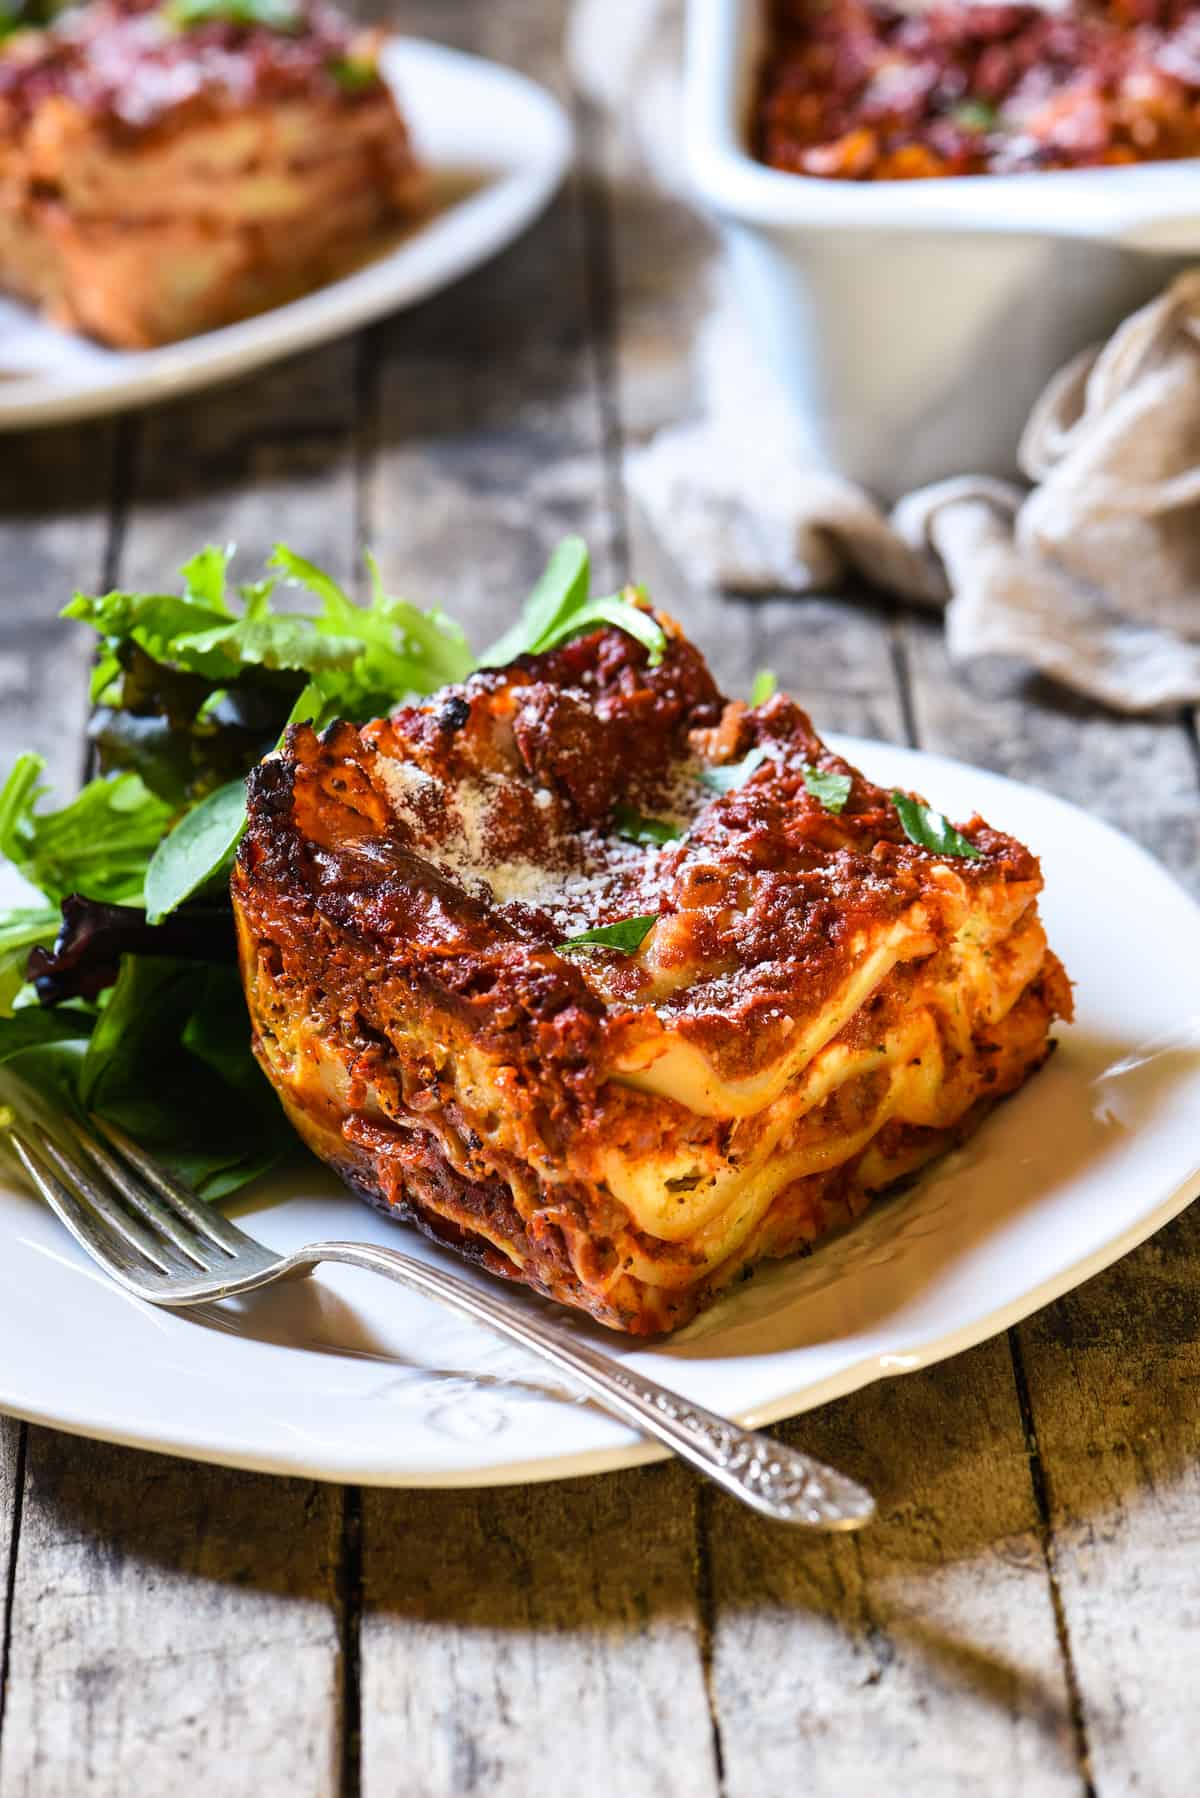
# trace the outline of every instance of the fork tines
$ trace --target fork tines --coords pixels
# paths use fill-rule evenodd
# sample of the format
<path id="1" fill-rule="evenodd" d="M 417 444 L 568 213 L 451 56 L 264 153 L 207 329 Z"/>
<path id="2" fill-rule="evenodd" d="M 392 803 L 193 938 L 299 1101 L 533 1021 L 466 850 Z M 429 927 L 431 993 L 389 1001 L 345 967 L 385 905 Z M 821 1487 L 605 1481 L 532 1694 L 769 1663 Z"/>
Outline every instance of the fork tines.
<path id="1" fill-rule="evenodd" d="M 235 1257 L 243 1264 L 248 1251 L 265 1250 L 161 1169 L 118 1127 L 96 1117 L 92 1125 L 107 1139 L 106 1144 L 82 1125 L 64 1120 L 61 1134 L 52 1135 L 38 1124 L 9 1129 L 14 1151 L 32 1182 L 81 1246 L 123 1284 L 143 1289 L 164 1282 L 209 1281 L 229 1268 Z"/>

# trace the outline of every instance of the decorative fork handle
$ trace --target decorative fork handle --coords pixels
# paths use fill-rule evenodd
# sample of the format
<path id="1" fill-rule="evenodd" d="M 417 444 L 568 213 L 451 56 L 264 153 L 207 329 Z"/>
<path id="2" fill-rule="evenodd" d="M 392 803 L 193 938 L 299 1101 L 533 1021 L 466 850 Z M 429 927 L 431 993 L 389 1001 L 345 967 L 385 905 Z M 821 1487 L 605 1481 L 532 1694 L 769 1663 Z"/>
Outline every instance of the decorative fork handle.
<path id="1" fill-rule="evenodd" d="M 586 1345 L 575 1342 L 545 1321 L 401 1252 L 369 1244 L 330 1242 L 309 1245 L 272 1273 L 275 1279 L 283 1272 L 306 1273 L 322 1262 L 340 1262 L 381 1274 L 421 1294 L 438 1299 L 546 1359 L 599 1398 L 604 1407 L 661 1442 L 733 1496 L 774 1521 L 817 1531 L 846 1531 L 864 1526 L 874 1516 L 874 1499 L 861 1485 L 805 1454 L 738 1425 L 680 1397 L 645 1376 L 618 1365 Z"/>

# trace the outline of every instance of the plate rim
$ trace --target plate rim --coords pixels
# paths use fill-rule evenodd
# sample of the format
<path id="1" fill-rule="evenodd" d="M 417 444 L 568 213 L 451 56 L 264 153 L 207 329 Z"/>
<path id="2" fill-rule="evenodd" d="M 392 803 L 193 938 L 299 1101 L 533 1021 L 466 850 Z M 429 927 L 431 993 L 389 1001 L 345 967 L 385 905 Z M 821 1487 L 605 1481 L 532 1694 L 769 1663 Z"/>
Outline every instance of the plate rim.
<path id="1" fill-rule="evenodd" d="M 335 1443 L 319 1459 L 277 1444 L 264 1455 L 232 1448 L 169 1428 L 146 1433 L 135 1425 L 115 1424 L 63 1410 L 13 1402 L 5 1394 L 6 1374 L 0 1369 L 0 1413 L 69 1434 L 194 1461 L 279 1476 L 396 1490 L 480 1489 L 588 1477 L 670 1459 L 670 1450 L 639 1440 L 530 1460 L 499 1460 L 468 1467 L 398 1469 L 340 1457 Z M 1126 1227 L 1018 1295 L 954 1329 L 886 1349 L 887 1366 L 878 1352 L 868 1353 L 799 1390 L 780 1394 L 757 1404 L 730 1408 L 729 1416 L 750 1427 L 762 1427 L 850 1395 L 875 1382 L 926 1369 L 1000 1335 L 1118 1261 L 1183 1212 L 1200 1194 L 1200 1149 L 1190 1171 L 1171 1191 Z M 915 771 L 935 773 L 941 768 L 1045 801 L 1084 820 L 1088 828 L 1110 838 L 1200 920 L 1200 905 L 1162 862 L 1124 832 L 1057 793 L 944 754 L 838 732 L 826 741 L 858 765 L 878 751 L 907 763 Z M 627 1358 L 636 1362 L 644 1356 L 661 1376 L 664 1365 L 652 1349 L 634 1349 Z"/>
<path id="2" fill-rule="evenodd" d="M 41 370 L 0 382 L 0 434 L 120 415 L 221 385 L 348 334 L 380 318 L 417 306 L 501 253 L 534 223 L 562 185 L 575 155 L 574 127 L 564 105 L 548 88 L 511 66 L 426 39 L 399 34 L 389 37 L 381 56 L 386 73 L 393 64 L 395 85 L 418 78 L 422 61 L 474 84 L 486 80 L 520 98 L 544 141 L 538 153 L 498 170 L 494 178 L 415 227 L 394 250 L 294 300 L 211 331 L 141 351 L 111 352 L 131 360 L 108 373 L 70 375 Z M 420 277 L 397 298 L 381 274 L 441 221 L 450 221 L 484 198 L 496 214 L 476 231 L 475 241 Z M 84 338 L 63 331 L 65 355 Z M 6 304 L 23 304 L 4 293 Z"/>

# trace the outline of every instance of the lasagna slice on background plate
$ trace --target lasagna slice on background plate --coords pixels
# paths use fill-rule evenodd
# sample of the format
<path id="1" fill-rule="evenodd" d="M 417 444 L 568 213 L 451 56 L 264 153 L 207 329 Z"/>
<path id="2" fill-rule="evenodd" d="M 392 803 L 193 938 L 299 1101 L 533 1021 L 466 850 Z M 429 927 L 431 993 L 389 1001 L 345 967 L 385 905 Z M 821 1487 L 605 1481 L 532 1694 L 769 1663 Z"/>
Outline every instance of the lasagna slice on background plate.
<path id="1" fill-rule="evenodd" d="M 366 726 L 297 727 L 250 778 L 250 819 L 233 882 L 244 978 L 260 1060 L 301 1135 L 359 1194 L 493 1270 L 628 1332 L 672 1331 L 756 1261 L 802 1250 L 973 1129 L 994 1100 L 1016 1089 L 1047 1057 L 1051 1022 L 1071 1014 L 1070 987 L 1038 920 L 1039 863 L 1024 847 L 974 817 L 957 830 L 913 796 L 880 790 L 823 745 L 802 709 L 782 694 L 755 708 L 722 698 L 697 650 L 660 614 L 668 644 L 657 667 L 634 639 L 611 628 L 491 671 Z"/>
<path id="2" fill-rule="evenodd" d="M 0 45 L 0 287 L 42 308 L 53 320 L 120 348 L 138 349 L 175 341 L 275 306 L 343 273 L 422 203 L 424 185 L 405 126 L 376 62 L 381 40 L 317 0 L 93 0 L 43 30 L 19 31 Z"/>

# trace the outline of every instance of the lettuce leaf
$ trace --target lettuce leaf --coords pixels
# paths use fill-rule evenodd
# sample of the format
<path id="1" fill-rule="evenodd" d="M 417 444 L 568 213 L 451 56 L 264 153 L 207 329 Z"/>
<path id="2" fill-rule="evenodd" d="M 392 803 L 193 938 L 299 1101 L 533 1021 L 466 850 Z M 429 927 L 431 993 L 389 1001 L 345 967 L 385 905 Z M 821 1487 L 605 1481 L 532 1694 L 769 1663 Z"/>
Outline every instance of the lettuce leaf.
<path id="1" fill-rule="evenodd" d="M 71 803 L 57 810 L 41 811 L 37 806 L 45 791 L 40 779 L 45 765 L 41 757 L 26 753 L 19 756 L 0 794 L 0 852 L 54 905 L 75 891 L 106 902 L 121 903 L 140 900 L 147 863 L 172 821 L 172 809 L 150 792 L 136 773 L 91 780 Z M 0 917 L 0 930 L 8 919 Z"/>

